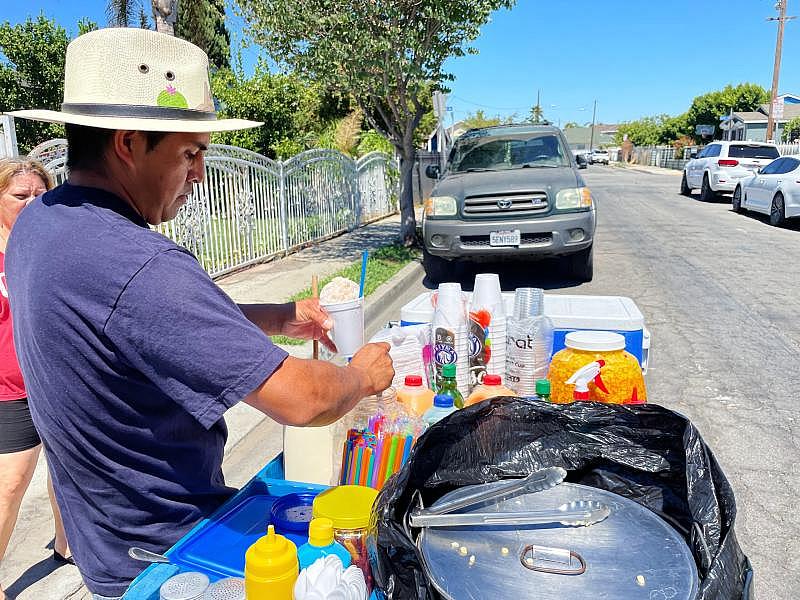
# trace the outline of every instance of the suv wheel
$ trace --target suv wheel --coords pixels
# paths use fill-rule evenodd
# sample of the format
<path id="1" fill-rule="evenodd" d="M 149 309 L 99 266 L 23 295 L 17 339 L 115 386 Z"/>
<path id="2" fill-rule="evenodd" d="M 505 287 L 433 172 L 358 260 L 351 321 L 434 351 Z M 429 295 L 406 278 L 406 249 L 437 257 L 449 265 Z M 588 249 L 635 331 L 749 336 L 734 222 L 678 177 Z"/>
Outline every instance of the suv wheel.
<path id="1" fill-rule="evenodd" d="M 709 175 L 705 174 L 702 182 L 701 189 L 700 200 L 704 202 L 712 202 L 716 200 L 717 194 L 711 188 L 709 182 L 708 176 Z"/>
<path id="2" fill-rule="evenodd" d="M 773 199 L 771 206 L 769 221 L 771 225 L 778 227 L 785 225 L 785 206 L 783 194 L 777 193 Z"/>
<path id="3" fill-rule="evenodd" d="M 732 198 L 732 210 L 737 213 L 743 213 L 742 202 L 742 190 L 741 186 L 737 186 L 734 191 Z"/>
<path id="4" fill-rule="evenodd" d="M 686 172 L 684 170 L 682 177 L 680 188 L 680 194 L 686 196 L 691 196 L 691 189 L 688 185 L 686 176 Z"/>
<path id="5" fill-rule="evenodd" d="M 575 279 L 581 282 L 590 282 L 593 278 L 593 246 L 575 253 L 571 254 L 566 257 L 570 275 Z"/>
<path id="6" fill-rule="evenodd" d="M 427 276 L 431 283 L 437 284 L 447 278 L 449 269 L 452 265 L 444 259 L 430 254 L 427 249 L 423 248 L 423 266 Z"/>

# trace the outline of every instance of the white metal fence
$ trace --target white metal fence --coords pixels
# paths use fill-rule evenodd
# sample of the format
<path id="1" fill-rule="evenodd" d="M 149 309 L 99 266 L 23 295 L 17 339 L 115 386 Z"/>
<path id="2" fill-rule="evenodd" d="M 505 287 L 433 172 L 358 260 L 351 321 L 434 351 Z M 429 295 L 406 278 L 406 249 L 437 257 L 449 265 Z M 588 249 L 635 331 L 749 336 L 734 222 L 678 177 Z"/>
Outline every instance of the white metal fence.
<path id="1" fill-rule="evenodd" d="M 206 154 L 206 177 L 202 183 L 196 185 L 192 194 L 175 219 L 155 228 L 194 253 L 213 278 L 248 265 L 262 262 L 309 244 L 355 228 L 370 221 L 395 212 L 398 206 L 399 172 L 395 161 L 385 154 L 373 152 L 356 161 L 336 150 L 310 150 L 284 161 L 276 161 L 242 148 L 212 144 Z M 36 147 L 30 155 L 41 160 L 59 184 L 66 179 L 66 140 L 52 140 Z"/>
<path id="2" fill-rule="evenodd" d="M 700 150 L 703 146 L 688 146 L 682 149 L 682 153 L 677 153 L 672 146 L 656 146 L 654 147 L 637 147 L 633 149 L 630 159 L 631 164 L 655 166 L 664 168 L 682 170 L 688 161 L 691 152 Z M 777 148 L 781 156 L 792 154 L 800 154 L 800 143 L 796 144 L 778 144 Z M 621 161 L 623 156 L 620 149 L 609 150 L 611 161 Z"/>

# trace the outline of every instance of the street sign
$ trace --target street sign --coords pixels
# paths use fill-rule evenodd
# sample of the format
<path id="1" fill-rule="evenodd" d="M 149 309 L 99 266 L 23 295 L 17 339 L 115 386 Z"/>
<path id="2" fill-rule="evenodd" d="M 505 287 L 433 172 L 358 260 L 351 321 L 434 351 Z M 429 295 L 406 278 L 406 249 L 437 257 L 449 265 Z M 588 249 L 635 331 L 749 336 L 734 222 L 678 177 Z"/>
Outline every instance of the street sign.
<path id="1" fill-rule="evenodd" d="M 702 136 L 710 136 L 714 134 L 715 130 L 715 125 L 698 124 L 700 125 L 696 125 L 695 133 Z"/>
<path id="2" fill-rule="evenodd" d="M 773 119 L 782 119 L 784 116 L 784 98 L 776 98 L 772 106 L 772 115 Z"/>

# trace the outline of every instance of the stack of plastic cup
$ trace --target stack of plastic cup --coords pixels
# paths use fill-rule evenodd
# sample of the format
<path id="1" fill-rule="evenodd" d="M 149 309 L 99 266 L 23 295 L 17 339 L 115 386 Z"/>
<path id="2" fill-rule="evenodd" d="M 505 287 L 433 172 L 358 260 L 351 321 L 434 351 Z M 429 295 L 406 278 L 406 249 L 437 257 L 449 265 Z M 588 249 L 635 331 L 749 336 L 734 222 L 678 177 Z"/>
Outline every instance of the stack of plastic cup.
<path id="1" fill-rule="evenodd" d="M 499 276 L 493 273 L 482 273 L 476 275 L 474 284 L 472 301 L 470 309 L 471 313 L 480 309 L 488 310 L 492 316 L 489 326 L 489 335 L 491 352 L 489 362 L 486 369 L 486 373 L 499 375 L 504 379 L 506 366 L 506 317 Z"/>
<path id="2" fill-rule="evenodd" d="M 532 397 L 536 395 L 535 382 L 547 376 L 553 345 L 553 323 L 544 313 L 544 294 L 542 289 L 534 288 L 518 288 L 515 293 L 514 310 L 507 320 L 508 345 L 506 354 L 507 362 L 505 384 L 523 397 Z"/>
<path id="3" fill-rule="evenodd" d="M 431 338 L 434 345 L 434 359 L 439 365 L 452 362 L 456 363 L 456 377 L 458 390 L 466 396 L 469 392 L 469 347 L 466 300 L 459 283 L 441 283 L 438 288 L 434 318 L 432 324 Z M 455 356 L 442 352 L 437 352 L 435 335 L 438 328 L 442 328 L 452 332 L 455 338 L 453 348 Z"/>

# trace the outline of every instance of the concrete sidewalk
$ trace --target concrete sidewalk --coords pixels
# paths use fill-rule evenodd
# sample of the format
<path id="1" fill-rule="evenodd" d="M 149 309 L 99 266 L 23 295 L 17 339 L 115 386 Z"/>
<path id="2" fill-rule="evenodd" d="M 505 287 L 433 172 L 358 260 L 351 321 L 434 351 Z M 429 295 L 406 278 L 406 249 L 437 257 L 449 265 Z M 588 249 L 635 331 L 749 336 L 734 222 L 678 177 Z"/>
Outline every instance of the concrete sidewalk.
<path id="1" fill-rule="evenodd" d="M 217 281 L 220 287 L 238 303 L 284 303 L 290 296 L 309 287 L 312 275 L 324 277 L 360 259 L 362 252 L 387 245 L 399 238 L 400 216 L 394 215 L 338 237 L 330 239 L 283 258 L 227 276 Z M 46 490 L 46 466 L 41 458 L 22 505 L 19 520 L 0 568 L 0 582 L 8 597 L 23 600 L 61 599 L 80 600 L 92 598 L 83 586 L 76 567 L 58 565 L 52 559 L 53 524 Z M 280 426 L 258 411 L 240 403 L 225 414 L 230 434 L 226 446 L 226 463 L 233 450 L 252 431 L 258 427 L 258 438 L 263 441 L 254 460 L 261 465 L 281 451 Z M 367 299 L 367 318 L 371 305 L 380 305 L 391 292 L 392 286 L 415 272 L 420 273 L 416 264 L 403 270 L 388 284 Z M 253 474 L 234 467 L 242 462 L 234 454 L 235 465 L 223 465 L 231 485 L 238 486 Z M 310 356 L 310 343 L 302 346 L 286 346 L 291 354 L 302 357 Z"/>
<path id="2" fill-rule="evenodd" d="M 642 165 L 630 163 L 613 162 L 609 165 L 615 168 L 641 172 L 650 174 L 681 175 L 683 170 L 675 169 L 670 169 L 647 165 Z"/>

